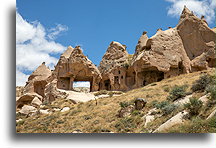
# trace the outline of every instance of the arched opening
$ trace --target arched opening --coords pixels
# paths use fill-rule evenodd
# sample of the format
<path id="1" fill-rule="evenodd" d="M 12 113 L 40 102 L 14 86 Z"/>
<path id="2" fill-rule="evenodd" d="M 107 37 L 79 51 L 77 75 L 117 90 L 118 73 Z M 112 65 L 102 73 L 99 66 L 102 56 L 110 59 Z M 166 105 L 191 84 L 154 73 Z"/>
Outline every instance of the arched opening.
<path id="1" fill-rule="evenodd" d="M 91 87 L 90 81 L 75 81 L 71 84 L 73 89 L 74 90 L 78 92 L 90 92 L 90 85 Z"/>
<path id="2" fill-rule="evenodd" d="M 110 80 L 109 79 L 104 81 L 104 85 L 106 90 L 111 90 Z"/>

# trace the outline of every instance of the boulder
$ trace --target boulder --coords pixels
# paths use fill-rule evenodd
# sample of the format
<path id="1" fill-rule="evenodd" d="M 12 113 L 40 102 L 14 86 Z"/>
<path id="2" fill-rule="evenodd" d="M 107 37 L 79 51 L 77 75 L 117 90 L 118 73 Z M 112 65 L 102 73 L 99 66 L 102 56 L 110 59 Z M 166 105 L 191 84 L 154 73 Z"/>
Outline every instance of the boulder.
<path id="1" fill-rule="evenodd" d="M 48 109 L 41 109 L 38 111 L 42 114 L 49 114 L 50 112 L 49 113 Z"/>
<path id="2" fill-rule="evenodd" d="M 180 124 L 182 124 L 184 121 L 184 116 L 189 114 L 188 113 L 188 112 L 184 110 L 185 111 L 180 112 L 174 116 L 164 123 L 157 128 L 154 132 L 154 133 L 163 132 L 163 131 L 168 129 L 175 125 Z"/>
<path id="3" fill-rule="evenodd" d="M 16 104 L 16 108 L 20 108 L 24 105 L 30 104 L 28 105 L 30 105 L 33 99 L 36 98 L 41 101 L 43 100 L 43 97 L 38 94 L 34 92 L 30 93 L 27 93 L 22 96 L 21 97 L 17 99 Z"/>
<path id="4" fill-rule="evenodd" d="M 136 98 L 134 102 L 135 104 L 135 108 L 136 110 L 140 110 L 144 108 L 147 102 L 145 99 L 141 98 Z"/>
<path id="5" fill-rule="evenodd" d="M 213 117 L 215 117 L 216 111 L 216 109 L 214 109 L 211 113 L 206 119 L 207 120 Z"/>
<path id="6" fill-rule="evenodd" d="M 70 108 L 69 107 L 65 107 L 63 108 L 62 108 L 61 112 L 65 112 L 70 110 Z"/>
<path id="7" fill-rule="evenodd" d="M 29 77 L 23 92 L 24 94 L 28 93 L 32 93 L 35 92 L 42 96 L 43 98 L 44 96 L 44 90 L 48 80 L 47 80 L 51 75 L 52 74 L 51 70 L 47 67 L 46 66 L 44 61 Z"/>
<path id="8" fill-rule="evenodd" d="M 20 113 L 26 115 L 27 115 L 37 112 L 37 109 L 35 107 L 27 105 L 24 105 L 19 112 Z"/>
<path id="9" fill-rule="evenodd" d="M 37 107 L 41 105 L 42 103 L 42 102 L 38 97 L 34 97 L 34 98 L 31 103 L 31 105 Z"/>

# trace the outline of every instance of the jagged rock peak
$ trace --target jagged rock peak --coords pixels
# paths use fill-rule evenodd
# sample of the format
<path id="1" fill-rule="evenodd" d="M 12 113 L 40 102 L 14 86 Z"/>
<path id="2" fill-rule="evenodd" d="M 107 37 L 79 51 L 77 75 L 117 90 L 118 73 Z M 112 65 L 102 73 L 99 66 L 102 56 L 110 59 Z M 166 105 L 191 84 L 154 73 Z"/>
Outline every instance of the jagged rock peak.
<path id="1" fill-rule="evenodd" d="M 137 46 L 136 44 L 135 55 L 136 55 L 145 48 L 147 40 L 148 40 L 147 32 L 145 31 L 144 31 L 138 41 Z"/>
<path id="2" fill-rule="evenodd" d="M 179 22 L 180 22 L 185 18 L 192 16 L 194 16 L 193 12 L 189 10 L 185 5 L 184 8 L 181 14 Z"/>
<path id="3" fill-rule="evenodd" d="M 42 75 L 48 75 L 52 72 L 51 71 L 45 64 L 45 62 L 43 62 L 31 75 L 37 76 Z"/>
<path id="4" fill-rule="evenodd" d="M 99 69 L 102 73 L 105 72 L 109 71 L 113 68 L 119 66 L 120 66 L 125 62 L 127 61 L 128 53 L 126 50 L 126 45 L 122 45 L 121 43 L 114 41 L 112 42 L 111 42 L 106 52 L 103 57 L 101 62 L 100 63 Z"/>
<path id="5" fill-rule="evenodd" d="M 62 56 L 66 58 L 69 58 L 74 48 L 72 46 L 68 46 L 67 50 L 60 56 Z"/>

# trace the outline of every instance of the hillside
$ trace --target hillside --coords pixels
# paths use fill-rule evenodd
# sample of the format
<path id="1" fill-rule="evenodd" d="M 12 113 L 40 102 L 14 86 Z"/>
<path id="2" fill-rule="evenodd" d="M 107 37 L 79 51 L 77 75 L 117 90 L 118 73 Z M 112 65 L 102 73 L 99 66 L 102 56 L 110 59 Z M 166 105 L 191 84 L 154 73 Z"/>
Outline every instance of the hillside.
<path id="1" fill-rule="evenodd" d="M 118 96 L 114 96 L 110 93 L 110 97 L 100 98 L 83 103 L 74 104 L 72 101 L 61 98 L 57 99 L 51 103 L 45 102 L 37 108 L 38 111 L 33 114 L 25 115 L 17 113 L 16 121 L 17 119 L 16 130 L 19 133 L 94 133 L 99 133 L 103 132 L 114 133 L 139 133 L 162 132 L 191 133 L 195 132 L 202 133 L 216 132 L 216 126 L 215 112 L 212 113 L 215 109 L 215 95 L 214 90 L 212 91 L 212 86 L 215 90 L 215 84 L 214 79 L 208 79 L 209 81 L 204 89 L 192 90 L 191 87 L 194 86 L 195 82 L 204 75 L 212 76 L 215 78 L 215 68 L 213 68 L 208 70 L 186 74 L 184 74 L 174 77 L 162 80 L 162 81 L 149 84 L 141 88 L 134 89 Z M 179 104 L 179 100 L 183 102 L 190 97 L 194 97 L 202 101 L 202 105 L 200 105 L 199 111 L 197 110 L 196 114 L 190 115 L 191 110 L 196 110 L 196 108 L 191 109 L 193 106 L 192 102 L 190 107 L 186 107 L 187 101 L 181 105 Z M 161 125 L 179 113 L 183 115 L 183 112 L 189 112 L 181 120 L 181 122 L 177 122 L 168 127 L 161 130 L 157 130 Z M 129 107 L 134 108 L 134 100 L 137 98 L 144 98 L 147 102 L 143 109 L 140 110 L 134 109 L 131 112 Z M 171 99 L 164 103 L 168 98 L 172 98 L 175 94 L 171 95 L 173 91 L 178 85 L 183 91 L 178 91 L 185 94 L 173 100 Z M 167 109 L 160 107 L 163 103 L 166 104 Z M 47 110 L 46 114 L 40 110 Z M 120 115 L 121 112 L 125 112 L 127 114 Z M 196 104 L 201 104 L 198 100 Z M 150 123 L 146 124 L 147 119 Z M 211 112 L 213 116 L 209 117 Z M 211 91 L 207 91 L 207 87 Z M 209 116 L 208 120 L 205 119 Z M 68 109 L 61 110 L 65 108 Z"/>

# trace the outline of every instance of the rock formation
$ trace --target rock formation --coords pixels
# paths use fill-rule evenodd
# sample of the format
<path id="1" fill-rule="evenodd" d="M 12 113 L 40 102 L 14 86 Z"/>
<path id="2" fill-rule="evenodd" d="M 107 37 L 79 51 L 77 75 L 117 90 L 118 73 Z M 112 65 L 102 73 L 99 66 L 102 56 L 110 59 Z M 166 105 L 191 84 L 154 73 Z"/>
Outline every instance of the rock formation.
<path id="1" fill-rule="evenodd" d="M 101 61 L 98 69 L 101 72 L 102 78 L 100 85 L 100 90 L 127 90 L 126 81 L 126 70 L 128 69 L 129 65 L 129 55 L 126 50 L 126 46 L 123 45 L 117 42 L 113 42 L 115 41 L 111 42 L 106 52 Z"/>
<path id="2" fill-rule="evenodd" d="M 95 91 L 99 90 L 99 83 L 101 79 L 101 75 L 99 71 L 95 65 L 84 55 L 80 47 L 81 46 L 76 46 L 73 50 L 70 46 L 68 49 L 61 57 L 54 71 L 56 74 L 58 80 L 57 83 L 57 88 L 67 90 L 73 90 L 73 82 L 76 81 L 89 81 L 90 83 L 90 91 Z"/>
<path id="3" fill-rule="evenodd" d="M 147 32 L 144 31 L 137 44 L 134 55 L 130 55 L 126 50 L 126 46 L 114 41 L 110 43 L 108 48 L 102 59 L 98 68 L 84 55 L 79 45 L 74 48 L 69 46 L 67 50 L 62 54 L 53 72 L 46 67 L 44 63 L 37 68 L 30 76 L 22 94 L 35 92 L 44 98 L 42 100 L 34 99 L 34 104 L 40 104 L 40 101 L 52 101 L 58 98 L 67 98 L 68 94 L 62 90 L 73 90 L 73 83 L 77 81 L 90 81 L 90 91 L 107 90 L 117 90 L 126 91 L 131 89 L 140 87 L 171 77 L 186 73 L 203 70 L 215 67 L 215 37 L 216 35 L 215 28 L 210 29 L 204 17 L 199 18 L 192 13 L 186 6 L 182 12 L 179 22 L 176 27 L 170 27 L 166 30 L 158 29 L 155 35 L 149 38 L 148 39 Z"/>
<path id="4" fill-rule="evenodd" d="M 35 92 L 42 96 L 43 97 L 44 97 L 44 93 L 45 87 L 48 82 L 47 80 L 49 76 L 51 76 L 52 73 L 50 69 L 46 67 L 45 62 L 43 62 L 29 77 L 25 87 L 24 88 L 24 93 L 23 91 L 24 95 L 26 93 L 30 93 Z"/>

